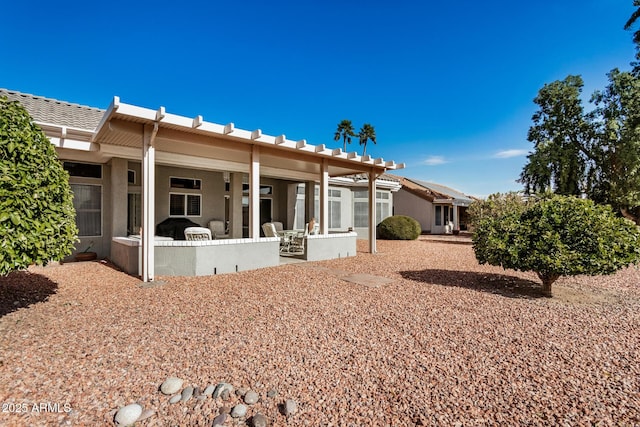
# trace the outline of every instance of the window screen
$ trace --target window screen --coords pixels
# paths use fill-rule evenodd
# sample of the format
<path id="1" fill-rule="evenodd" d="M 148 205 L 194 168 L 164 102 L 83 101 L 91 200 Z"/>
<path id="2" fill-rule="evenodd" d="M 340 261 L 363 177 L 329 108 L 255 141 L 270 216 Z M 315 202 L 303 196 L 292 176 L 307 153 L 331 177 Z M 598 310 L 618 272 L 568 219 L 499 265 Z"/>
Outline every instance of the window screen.
<path id="1" fill-rule="evenodd" d="M 72 190 L 74 195 L 73 204 L 76 211 L 76 222 L 79 232 L 78 236 L 101 236 L 101 220 L 102 214 L 101 210 L 102 200 L 102 187 L 98 185 L 74 184 L 70 184 Z"/>

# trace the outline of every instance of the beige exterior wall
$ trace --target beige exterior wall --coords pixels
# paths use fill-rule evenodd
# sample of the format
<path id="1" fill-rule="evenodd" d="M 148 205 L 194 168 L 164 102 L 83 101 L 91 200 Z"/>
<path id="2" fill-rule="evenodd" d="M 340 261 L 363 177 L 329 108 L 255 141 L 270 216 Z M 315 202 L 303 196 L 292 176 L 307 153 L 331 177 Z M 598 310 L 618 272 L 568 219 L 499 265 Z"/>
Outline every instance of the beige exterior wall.
<path id="1" fill-rule="evenodd" d="M 420 223 L 423 233 L 427 233 L 431 232 L 432 227 L 433 207 L 432 203 L 407 191 L 403 188 L 396 193 L 394 195 L 393 203 L 395 215 L 403 215 L 411 217 L 415 219 Z"/>
<path id="2" fill-rule="evenodd" d="M 200 194 L 202 199 L 201 217 L 190 216 L 186 218 L 206 228 L 212 219 L 225 220 L 225 197 L 231 197 L 231 191 L 226 191 L 223 173 L 218 171 L 211 171 L 158 165 L 156 169 L 156 180 L 155 184 L 156 190 L 155 225 L 170 217 L 169 212 L 169 193 Z M 272 186 L 272 195 L 261 195 L 261 199 L 272 199 L 272 221 L 282 221 L 285 225 L 289 219 L 288 215 L 287 196 L 289 182 L 270 178 L 261 178 L 260 184 Z M 170 177 L 190 178 L 202 180 L 202 190 L 174 189 L 170 187 Z M 132 193 L 140 193 L 141 169 L 140 163 L 129 162 L 128 169 L 135 172 L 136 180 L 135 184 L 129 184 L 128 191 Z M 240 214 L 237 218 L 242 219 L 242 206 L 238 207 Z M 241 234 L 233 237 L 242 237 Z"/>
<path id="3" fill-rule="evenodd" d="M 218 172 L 184 168 L 163 166 L 156 166 L 155 221 L 156 225 L 161 222 L 170 217 L 169 210 L 169 193 L 193 194 L 197 194 L 201 195 L 201 216 L 190 216 L 187 218 L 203 227 L 208 226 L 209 221 L 215 219 L 224 219 L 225 214 L 224 209 L 225 204 L 224 195 L 225 186 L 222 173 Z M 189 178 L 202 180 L 201 190 L 179 189 L 170 187 L 170 177 Z"/>

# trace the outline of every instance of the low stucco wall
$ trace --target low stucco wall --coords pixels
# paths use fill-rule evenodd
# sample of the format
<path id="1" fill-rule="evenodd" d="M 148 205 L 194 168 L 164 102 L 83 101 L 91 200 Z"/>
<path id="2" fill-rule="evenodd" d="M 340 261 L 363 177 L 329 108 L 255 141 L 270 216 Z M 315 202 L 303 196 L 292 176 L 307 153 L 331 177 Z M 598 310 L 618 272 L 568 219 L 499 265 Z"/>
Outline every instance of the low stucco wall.
<path id="1" fill-rule="evenodd" d="M 111 248 L 111 261 L 126 273 L 134 275 L 139 275 L 139 245 L 140 241 L 129 238 L 117 237 L 112 239 Z"/>
<path id="2" fill-rule="evenodd" d="M 279 265 L 279 238 L 261 238 L 259 239 L 233 239 L 202 241 L 156 241 L 154 252 L 155 275 L 171 276 L 200 276 L 234 272 Z M 139 258 L 140 240 L 119 237 L 112 240 L 112 261 L 126 272 L 130 274 L 139 275 Z"/>
<path id="3" fill-rule="evenodd" d="M 304 258 L 309 261 L 313 261 L 333 259 L 352 256 L 356 256 L 356 241 L 359 235 L 355 232 L 350 232 L 346 233 L 338 233 L 326 235 L 312 235 L 305 237 L 306 241 L 304 247 Z"/>

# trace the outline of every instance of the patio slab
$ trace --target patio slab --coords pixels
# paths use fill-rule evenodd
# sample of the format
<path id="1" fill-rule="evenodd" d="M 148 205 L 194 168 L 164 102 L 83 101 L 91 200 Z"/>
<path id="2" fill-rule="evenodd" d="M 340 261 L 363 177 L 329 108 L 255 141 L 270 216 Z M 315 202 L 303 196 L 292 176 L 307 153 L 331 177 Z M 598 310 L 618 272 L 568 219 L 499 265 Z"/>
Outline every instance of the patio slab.
<path id="1" fill-rule="evenodd" d="M 305 268 L 309 268 L 325 272 L 337 277 L 342 280 L 352 283 L 354 283 L 371 288 L 379 288 L 382 286 L 392 283 L 394 279 L 363 273 L 353 273 L 343 270 L 317 266 L 312 266 L 306 265 Z"/>

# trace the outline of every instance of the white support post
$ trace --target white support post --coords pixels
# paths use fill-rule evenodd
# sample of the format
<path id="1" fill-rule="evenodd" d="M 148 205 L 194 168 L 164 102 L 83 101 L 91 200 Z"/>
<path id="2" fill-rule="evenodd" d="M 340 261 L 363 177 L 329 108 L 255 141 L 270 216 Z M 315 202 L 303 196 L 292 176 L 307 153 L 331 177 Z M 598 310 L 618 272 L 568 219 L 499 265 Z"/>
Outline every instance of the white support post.
<path id="1" fill-rule="evenodd" d="M 150 282 L 154 280 L 154 244 L 155 222 L 155 149 L 154 142 L 158 127 L 157 123 L 153 125 L 145 125 L 143 133 L 142 156 L 142 214 L 141 251 L 141 274 L 143 282 Z"/>
<path id="2" fill-rule="evenodd" d="M 454 202 L 453 207 L 453 219 L 452 217 L 453 223 L 453 230 L 451 231 L 459 229 L 459 226 L 458 221 L 459 223 L 458 212 L 459 208 Z"/>
<path id="3" fill-rule="evenodd" d="M 252 145 L 251 160 L 249 175 L 249 233 L 249 237 L 256 239 L 260 237 L 260 151 L 258 145 Z"/>
<path id="4" fill-rule="evenodd" d="M 319 197 L 320 209 L 319 217 L 320 223 L 320 233 L 324 235 L 324 234 L 328 234 L 329 228 L 329 220 L 328 197 L 328 182 L 329 178 L 328 169 L 328 159 L 323 159 L 322 164 L 320 182 L 320 193 Z"/>
<path id="5" fill-rule="evenodd" d="M 371 169 L 369 173 L 368 193 L 369 221 L 369 249 L 372 254 L 377 252 L 376 243 L 376 175 L 374 169 Z"/>

